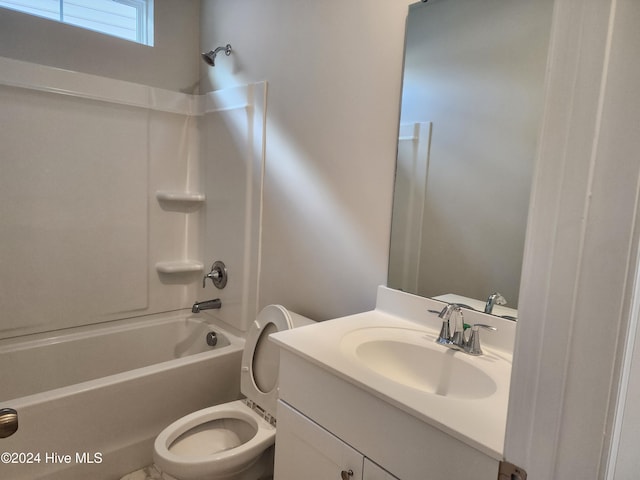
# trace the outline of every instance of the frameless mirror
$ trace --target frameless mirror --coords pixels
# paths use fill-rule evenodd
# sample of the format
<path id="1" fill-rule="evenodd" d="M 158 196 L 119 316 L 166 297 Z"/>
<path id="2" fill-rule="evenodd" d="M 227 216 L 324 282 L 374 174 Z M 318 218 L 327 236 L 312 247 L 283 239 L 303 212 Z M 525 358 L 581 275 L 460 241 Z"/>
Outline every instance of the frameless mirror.
<path id="1" fill-rule="evenodd" d="M 543 102 L 543 91 L 553 0 L 430 0 L 409 6 L 407 24 L 396 177 L 394 196 L 388 286 L 415 294 L 463 303 L 482 311 L 490 294 L 500 292 L 507 301 L 507 306 L 516 309 L 518 296 L 532 173 Z M 494 314 L 516 316 L 516 310 L 495 308 Z"/>

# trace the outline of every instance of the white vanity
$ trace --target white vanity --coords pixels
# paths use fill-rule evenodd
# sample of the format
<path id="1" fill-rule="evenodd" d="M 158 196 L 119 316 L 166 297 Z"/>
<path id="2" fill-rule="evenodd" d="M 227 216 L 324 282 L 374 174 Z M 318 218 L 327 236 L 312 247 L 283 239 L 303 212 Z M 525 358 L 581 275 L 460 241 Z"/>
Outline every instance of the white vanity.
<path id="1" fill-rule="evenodd" d="M 434 311 L 440 311 L 444 303 L 379 286 L 375 310 L 275 334 L 270 337 L 281 347 L 280 364 L 280 394 L 276 443 L 275 480 L 325 480 L 329 479 L 376 480 L 495 480 L 502 460 L 515 322 L 471 311 L 463 313 L 466 324 L 484 323 L 498 328 L 496 332 L 482 332 L 483 356 L 472 356 L 435 343 L 442 321 Z"/>

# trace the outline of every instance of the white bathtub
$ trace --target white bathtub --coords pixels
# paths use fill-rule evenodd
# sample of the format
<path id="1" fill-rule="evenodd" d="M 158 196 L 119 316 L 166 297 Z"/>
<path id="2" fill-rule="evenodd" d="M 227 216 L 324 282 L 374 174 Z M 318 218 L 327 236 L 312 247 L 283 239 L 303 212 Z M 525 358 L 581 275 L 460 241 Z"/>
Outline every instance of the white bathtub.
<path id="1" fill-rule="evenodd" d="M 117 479 L 126 473 L 151 463 L 153 439 L 164 427 L 181 416 L 204 407 L 239 399 L 239 372 L 244 340 L 219 327 L 211 315 L 176 312 L 170 314 L 154 315 L 110 323 L 106 326 L 86 327 L 53 334 L 0 341 L 0 408 L 12 408 L 18 412 L 19 429 L 14 435 L 0 440 L 0 455 L 8 451 L 10 464 L 0 457 L 0 477 L 15 480 L 70 480 L 81 479 L 102 480 Z M 206 344 L 206 333 L 216 331 L 218 343 L 214 348 Z"/>

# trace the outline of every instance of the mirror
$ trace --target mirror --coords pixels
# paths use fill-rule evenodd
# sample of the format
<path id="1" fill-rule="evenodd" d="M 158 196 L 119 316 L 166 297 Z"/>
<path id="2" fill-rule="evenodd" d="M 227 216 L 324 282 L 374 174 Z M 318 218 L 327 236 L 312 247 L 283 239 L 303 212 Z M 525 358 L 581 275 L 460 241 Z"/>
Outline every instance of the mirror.
<path id="1" fill-rule="evenodd" d="M 482 311 L 489 294 L 500 292 L 507 301 L 507 307 L 517 308 L 522 259 L 534 160 L 542 111 L 544 82 L 553 0 L 431 0 L 410 5 L 407 24 L 396 176 L 394 195 L 388 286 L 419 295 L 467 304 Z M 496 308 L 494 314 L 516 316 L 516 310 Z"/>

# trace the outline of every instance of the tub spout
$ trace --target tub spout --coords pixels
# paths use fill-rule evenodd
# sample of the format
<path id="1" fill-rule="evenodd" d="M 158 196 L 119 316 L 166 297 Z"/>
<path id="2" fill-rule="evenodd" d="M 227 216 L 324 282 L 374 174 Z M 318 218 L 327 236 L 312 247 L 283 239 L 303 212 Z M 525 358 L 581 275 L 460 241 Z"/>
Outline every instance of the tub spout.
<path id="1" fill-rule="evenodd" d="M 218 299 L 214 299 L 201 302 L 197 302 L 193 304 L 192 309 L 192 313 L 198 313 L 203 310 L 212 309 L 220 309 L 222 304 L 221 305 L 221 300 L 217 298 Z"/>

